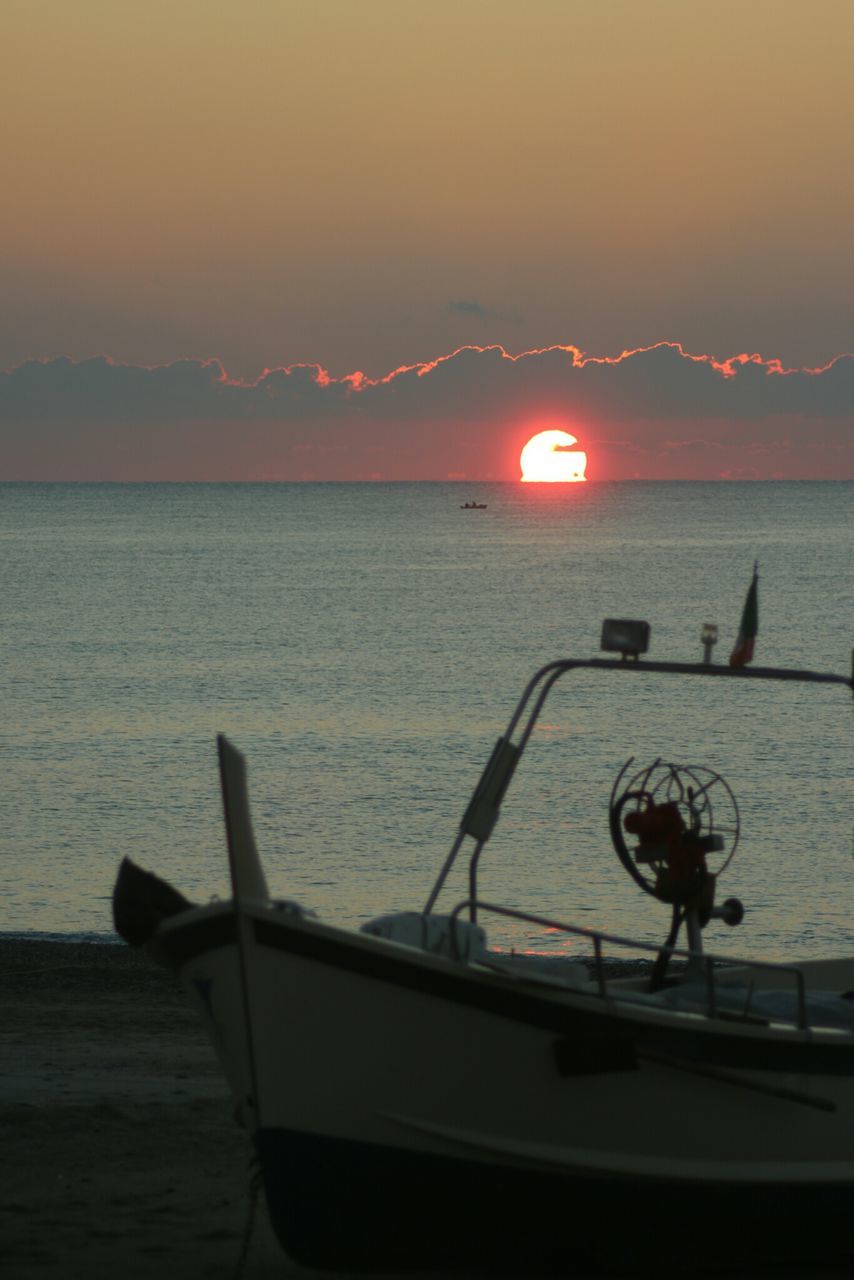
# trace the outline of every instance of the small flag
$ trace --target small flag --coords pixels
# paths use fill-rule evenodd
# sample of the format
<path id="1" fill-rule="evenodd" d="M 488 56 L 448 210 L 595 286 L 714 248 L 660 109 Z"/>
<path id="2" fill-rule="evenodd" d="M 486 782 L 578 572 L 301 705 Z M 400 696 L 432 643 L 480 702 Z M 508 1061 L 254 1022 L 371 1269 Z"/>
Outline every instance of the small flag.
<path id="1" fill-rule="evenodd" d="M 729 666 L 734 667 L 746 666 L 753 659 L 755 638 L 758 630 L 758 562 L 755 562 L 752 580 L 746 598 L 742 614 L 737 640 L 729 659 Z"/>

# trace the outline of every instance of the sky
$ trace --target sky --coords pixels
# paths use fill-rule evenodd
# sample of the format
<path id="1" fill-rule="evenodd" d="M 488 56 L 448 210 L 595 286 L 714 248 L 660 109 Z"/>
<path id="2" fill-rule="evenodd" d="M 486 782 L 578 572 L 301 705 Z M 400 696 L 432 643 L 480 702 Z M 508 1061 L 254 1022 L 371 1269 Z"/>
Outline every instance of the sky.
<path id="1" fill-rule="evenodd" d="M 848 0 L 719 0 L 713 5 L 669 0 L 190 0 L 5 0 L 0 17 L 0 479 L 517 479 L 519 449 L 535 429 L 569 429 L 587 452 L 589 478 L 854 478 L 854 166 L 849 155 L 854 113 L 854 5 Z"/>

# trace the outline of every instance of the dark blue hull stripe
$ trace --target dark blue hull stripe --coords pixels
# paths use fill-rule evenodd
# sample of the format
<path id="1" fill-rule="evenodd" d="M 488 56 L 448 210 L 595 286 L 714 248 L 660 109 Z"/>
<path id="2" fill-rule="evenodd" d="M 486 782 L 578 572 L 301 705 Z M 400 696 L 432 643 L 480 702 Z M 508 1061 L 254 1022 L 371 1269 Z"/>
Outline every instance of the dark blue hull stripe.
<path id="1" fill-rule="evenodd" d="M 583 1277 L 604 1272 L 661 1275 L 666 1267 L 679 1267 L 678 1274 L 769 1264 L 843 1262 L 854 1257 L 854 1224 L 850 1188 L 837 1186 L 720 1185 L 529 1172 L 268 1128 L 256 1136 L 270 1215 L 282 1247 L 297 1263 L 316 1268 L 378 1270 L 472 1270 L 526 1273 L 545 1272 Z"/>

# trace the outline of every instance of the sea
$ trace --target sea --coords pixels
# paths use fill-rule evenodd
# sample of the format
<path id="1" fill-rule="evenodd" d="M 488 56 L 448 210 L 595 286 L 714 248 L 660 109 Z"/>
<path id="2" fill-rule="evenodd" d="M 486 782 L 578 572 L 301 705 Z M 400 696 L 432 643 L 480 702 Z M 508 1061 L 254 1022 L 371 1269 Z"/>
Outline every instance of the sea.
<path id="1" fill-rule="evenodd" d="M 485 763 L 534 672 L 554 659 L 598 657 L 603 618 L 640 619 L 651 624 L 648 658 L 699 663 L 704 623 L 719 627 L 713 662 L 727 665 L 754 567 L 759 566 L 759 625 L 754 663 L 850 675 L 854 637 L 854 482 L 468 484 L 464 483 L 0 484 L 3 805 L 0 826 L 0 933 L 25 937 L 114 941 L 110 893 L 123 856 L 167 879 L 196 903 L 228 895 L 229 885 L 217 771 L 216 734 L 224 733 L 246 756 L 256 840 L 274 896 L 296 900 L 328 922 L 354 927 L 387 912 L 423 909 Z M 704 944 L 718 954 L 778 960 L 851 952 L 854 914 L 853 701 L 845 686 L 696 679 L 644 673 L 643 658 L 632 672 L 573 671 L 554 685 L 527 743 L 479 866 L 479 898 L 548 919 L 551 926 L 481 912 L 490 946 L 566 956 L 589 953 L 589 940 L 556 926 L 565 923 L 657 945 L 666 934 L 671 909 L 642 891 L 624 869 L 611 844 L 608 815 L 614 783 L 627 759 L 631 776 L 656 761 L 721 775 L 707 793 L 725 840 L 717 898 L 738 897 L 746 910 L 740 927 L 710 922 Z M 435 907 L 448 911 L 468 896 L 468 840 Z"/>

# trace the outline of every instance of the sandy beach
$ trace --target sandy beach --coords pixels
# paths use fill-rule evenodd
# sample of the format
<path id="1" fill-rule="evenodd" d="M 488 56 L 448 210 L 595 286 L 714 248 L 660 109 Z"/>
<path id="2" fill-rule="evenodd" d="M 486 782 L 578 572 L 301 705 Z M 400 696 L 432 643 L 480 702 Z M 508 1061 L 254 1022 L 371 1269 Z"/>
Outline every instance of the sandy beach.
<path id="1" fill-rule="evenodd" d="M 0 1273 L 9 1280 L 43 1277 L 201 1277 L 218 1280 L 236 1275 L 250 1202 L 249 1141 L 231 1118 L 228 1095 L 213 1055 L 180 989 L 170 976 L 124 946 L 0 940 L 0 1123 L 3 1132 L 0 1171 Z M 289 1267 L 274 1239 L 260 1199 L 244 1276 L 257 1278 L 286 1274 Z"/>
<path id="2" fill-rule="evenodd" d="M 260 1195 L 244 1266 L 240 1266 L 250 1204 L 250 1145 L 232 1117 L 229 1098 L 213 1054 L 178 984 L 143 955 L 122 946 L 0 939 L 0 1125 L 3 1145 L 0 1166 L 0 1272 L 6 1280 L 99 1278 L 215 1280 L 259 1280 L 312 1275 L 289 1263 L 275 1241 Z M 802 1270 L 762 1273 L 766 1280 L 805 1280 Z M 851 1276 L 849 1271 L 812 1273 L 833 1280 Z M 760 1280 L 740 1273 L 729 1280 Z"/>

